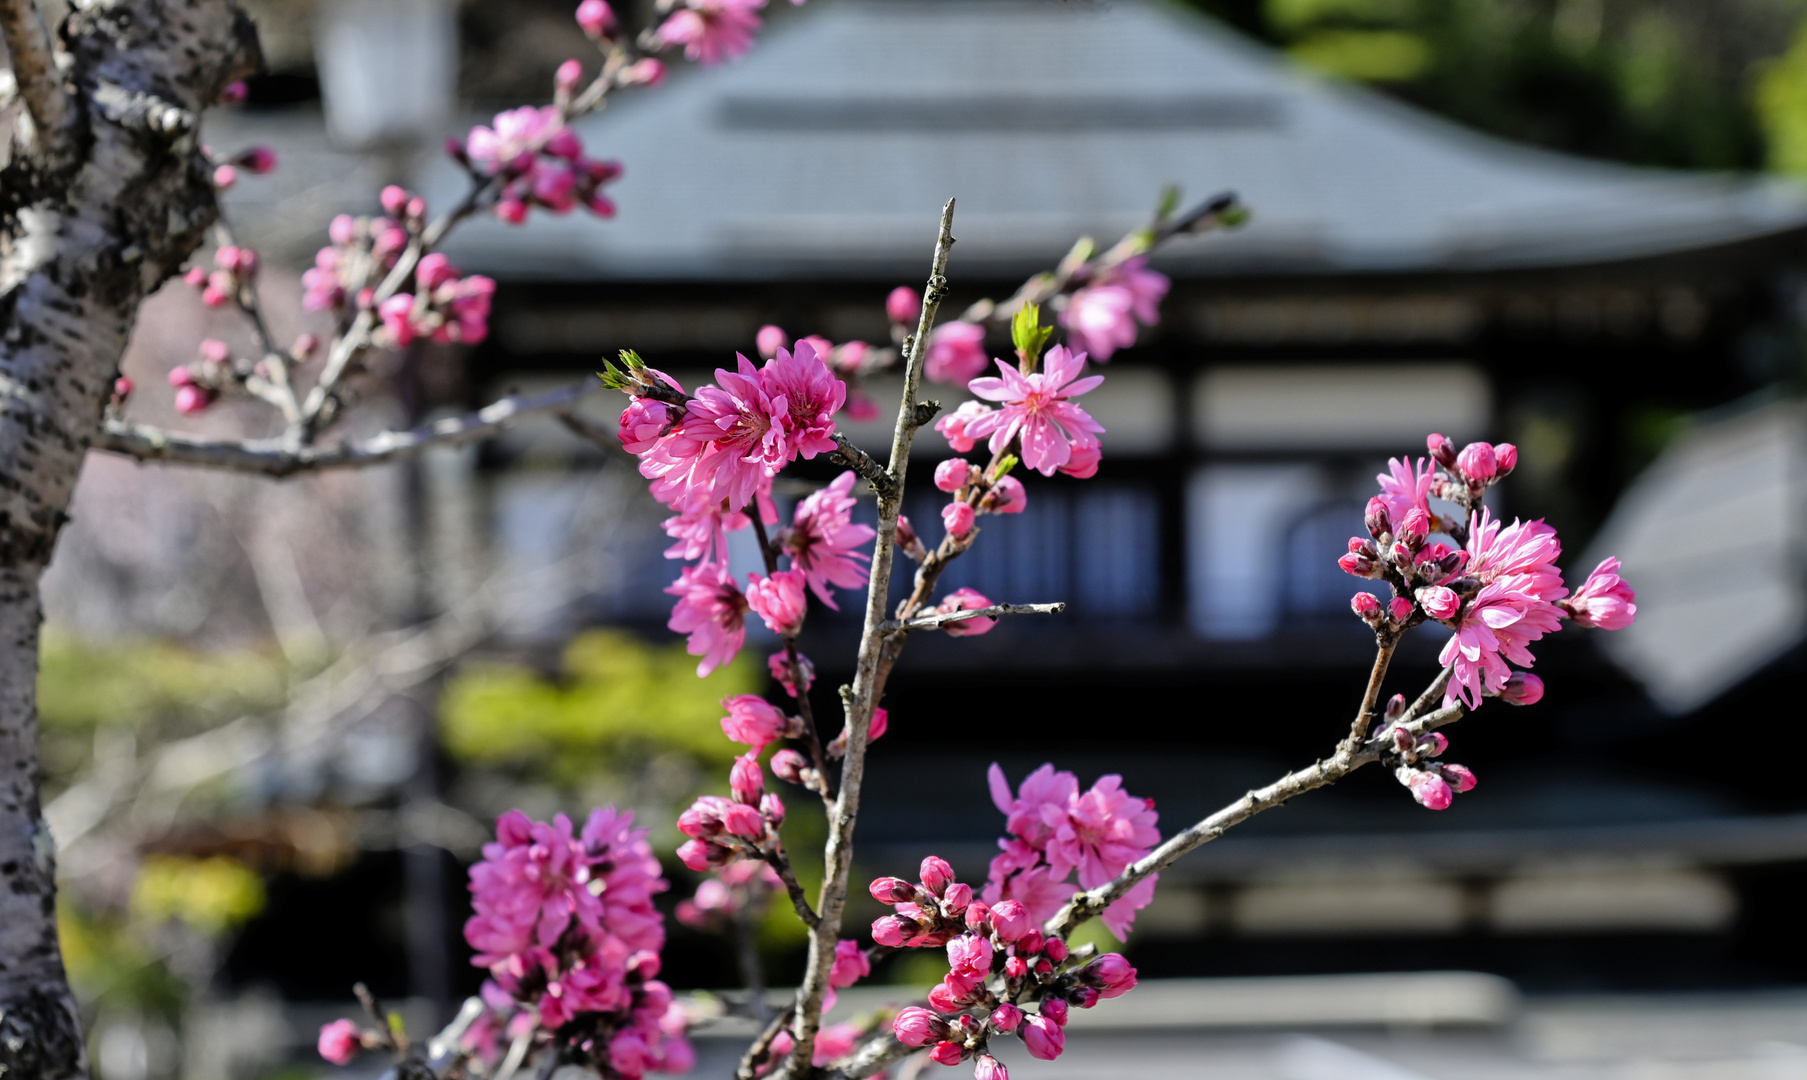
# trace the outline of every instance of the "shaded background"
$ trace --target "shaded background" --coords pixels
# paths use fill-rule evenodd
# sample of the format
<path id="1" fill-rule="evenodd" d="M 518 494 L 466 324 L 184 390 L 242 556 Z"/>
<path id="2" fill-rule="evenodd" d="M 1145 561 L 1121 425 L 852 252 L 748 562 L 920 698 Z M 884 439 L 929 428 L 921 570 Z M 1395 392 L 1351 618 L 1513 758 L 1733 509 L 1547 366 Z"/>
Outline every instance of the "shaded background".
<path id="1" fill-rule="evenodd" d="M 1777 762 L 1796 751 L 1800 669 L 1806 200 L 1788 174 L 1807 167 L 1807 5 L 1781 0 L 1257 0 L 1185 5 L 1071 0 L 816 0 L 775 7 L 756 52 L 723 70 L 689 71 L 581 126 L 591 152 L 624 160 L 620 220 L 472 226 L 451 247 L 459 266 L 500 280 L 491 340 L 464 352 L 424 347 L 381 363 L 349 428 L 372 431 L 580 376 L 621 346 L 690 381 L 748 349 L 758 325 L 882 342 L 888 289 L 920 278 L 940 199 L 959 195 L 954 303 L 1005 294 L 1085 233 L 1107 243 L 1145 218 L 1163 184 L 1239 192 L 1256 219 L 1238 234 L 1179 243 L 1155 261 L 1175 281 L 1160 324 L 1113 360 L 1094 410 L 1110 431 L 1098 478 L 1029 483 L 1030 512 L 994 523 L 947 580 L 1010 601 L 1070 600 L 1065 617 L 1005 624 L 981 639 L 914 641 L 890 685 L 891 731 L 874 752 L 856 878 L 903 871 L 933 850 L 980 879 L 1002 823 L 983 786 L 994 759 L 1015 779 L 1046 760 L 1156 799 L 1167 832 L 1330 748 L 1355 706 L 1371 648 L 1334 563 L 1387 456 L 1420 449 L 1424 431 L 1517 442 L 1523 456 L 1495 509 L 1550 518 L 1573 577 L 1613 550 L 1640 591 L 1640 625 L 1607 642 L 1577 631 L 1539 648 L 1544 704 L 1487 708 L 1451 736 L 1482 785 L 1441 815 L 1423 811 L 1378 769 L 1261 818 L 1171 870 L 1126 950 L 1147 978 L 1298 976 L 1461 969 L 1507 978 L 1544 1038 L 1578 1007 L 1632 993 L 1767 995 L 1775 1023 L 1725 1054 L 1807 1034 L 1793 989 L 1807 980 L 1807 791 Z M 478 984 L 462 939 L 464 870 L 502 809 L 579 814 L 604 800 L 635 807 L 668 854 L 678 806 L 725 783 L 718 698 L 767 688 L 757 633 L 737 666 L 700 683 L 665 623 L 674 564 L 633 464 L 545 425 L 407 466 L 274 483 L 92 458 L 52 573 L 42 692 L 53 827 L 64 849 L 65 943 L 105 1080 L 303 1074 L 309 1026 L 336 1015 L 360 978 L 429 1025 Z M 260 287 L 278 337 L 306 328 L 295 285 L 335 212 L 371 212 L 383 182 L 407 182 L 444 205 L 452 177 L 435 148 L 497 108 L 542 98 L 558 61 L 589 54 L 566 3 L 254 3 L 271 65 L 244 108 L 209 116 L 214 146 L 274 145 L 283 168 L 227 193 L 234 228 L 272 264 Z M 202 337 L 245 334 L 177 283 L 147 304 L 127 361 L 134 417 L 219 434 L 263 434 L 264 416 L 235 404 L 179 423 L 159 387 Z M 738 985 L 728 942 L 673 923 L 666 974 L 681 989 Z M 818 608 L 804 644 L 829 688 L 844 680 L 858 623 Z M 767 979 L 784 986 L 800 971 L 802 939 L 781 911 L 759 930 Z M 1280 1074 L 1396 1077 L 1288 1043 Z M 1393 688 L 1412 693 L 1433 675 L 1438 633 L 1402 647 Z M 1628 1014 L 1673 1030 L 1724 1031 L 1711 1013 L 1666 1014 L 1643 998 Z M 819 846 L 820 824 L 798 797 L 788 829 L 795 852 Z M 935 973 L 897 963 L 874 977 L 907 986 Z M 696 881 L 668 856 L 674 904 Z M 932 524 L 936 502 L 919 493 L 907 512 Z M 882 425 L 852 426 L 860 442 L 887 443 Z"/>

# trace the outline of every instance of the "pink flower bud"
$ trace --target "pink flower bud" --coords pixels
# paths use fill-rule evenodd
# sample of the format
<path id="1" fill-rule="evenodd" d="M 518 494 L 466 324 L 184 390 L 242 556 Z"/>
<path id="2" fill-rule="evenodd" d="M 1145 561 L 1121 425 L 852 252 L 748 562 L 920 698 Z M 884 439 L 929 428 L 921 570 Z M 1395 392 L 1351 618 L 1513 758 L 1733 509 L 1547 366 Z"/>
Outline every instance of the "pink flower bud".
<path id="1" fill-rule="evenodd" d="M 764 790 L 763 772 L 756 757 L 751 753 L 736 758 L 731 768 L 730 777 L 730 787 L 737 801 L 747 805 L 757 805 Z"/>
<path id="2" fill-rule="evenodd" d="M 803 571 L 794 569 L 776 572 L 768 577 L 752 574 L 745 595 L 749 608 L 761 617 L 769 629 L 783 637 L 793 637 L 800 631 L 807 611 L 806 576 Z"/>
<path id="3" fill-rule="evenodd" d="M 1016 942 L 1030 932 L 1036 924 L 1025 904 L 1015 899 L 1006 899 L 992 906 L 991 913 L 992 923 L 999 939 L 1006 943 Z"/>
<path id="4" fill-rule="evenodd" d="M 953 458 L 942 462 L 937 466 L 934 475 L 934 483 L 938 489 L 951 494 L 968 485 L 972 469 L 969 462 L 962 458 Z"/>
<path id="5" fill-rule="evenodd" d="M 342 1066 L 348 1064 L 362 1047 L 362 1032 L 355 1023 L 346 1019 L 340 1019 L 322 1026 L 318 1035 L 317 1049 L 322 1058 L 336 1065 Z"/>
<path id="6" fill-rule="evenodd" d="M 1635 591 L 1619 575 L 1621 564 L 1617 558 L 1608 557 L 1599 564 L 1572 596 L 1559 604 L 1579 626 L 1615 630 L 1629 626 L 1636 617 Z"/>
<path id="7" fill-rule="evenodd" d="M 1394 622 L 1403 622 L 1410 618 L 1413 613 L 1414 607 L 1412 601 L 1404 597 L 1395 597 L 1389 603 L 1389 612 Z"/>
<path id="8" fill-rule="evenodd" d="M 753 747 L 756 753 L 783 735 L 788 724 L 786 715 L 778 708 L 757 695 L 743 694 L 724 699 L 721 704 L 729 714 L 721 719 L 722 730 L 731 740 Z"/>
<path id="9" fill-rule="evenodd" d="M 349 245 L 356 236 L 356 220 L 349 215 L 341 214 L 334 217 L 329 224 L 329 238 L 333 244 L 341 247 Z"/>
<path id="10" fill-rule="evenodd" d="M 968 928 L 976 933 L 983 934 L 989 934 L 991 926 L 991 908 L 983 902 L 976 901 L 969 904 L 965 910 L 964 921 Z"/>
<path id="11" fill-rule="evenodd" d="M 509 224 L 522 224 L 526 219 L 528 212 L 528 207 L 525 201 L 514 195 L 506 195 L 497 202 L 495 209 L 498 218 Z"/>
<path id="12" fill-rule="evenodd" d="M 919 867 L 920 879 L 923 887 L 937 897 L 943 896 L 948 885 L 956 879 L 951 865 L 941 858 L 932 855 L 923 859 Z"/>
<path id="13" fill-rule="evenodd" d="M 1364 523 L 1371 536 L 1377 539 L 1392 530 L 1392 524 L 1386 502 L 1378 496 L 1374 496 L 1368 503 L 1364 515 Z"/>
<path id="14" fill-rule="evenodd" d="M 1021 937 L 1016 943 L 1016 952 L 1020 955 L 1031 955 L 1041 951 L 1044 944 L 1044 939 L 1040 928 L 1032 928 L 1029 932 Z"/>
<path id="15" fill-rule="evenodd" d="M 929 1058 L 936 1063 L 946 1066 L 952 1066 L 964 1060 L 966 1050 L 961 1044 L 949 1041 L 943 1041 L 938 1043 L 930 1053 Z"/>
<path id="16" fill-rule="evenodd" d="M 785 692 L 794 698 L 798 696 L 798 691 L 791 678 L 792 672 L 789 656 L 786 652 L 780 651 L 771 654 L 768 658 L 768 667 L 773 679 L 781 685 Z M 813 683 L 815 676 L 813 664 L 807 657 L 799 653 L 797 659 L 797 665 L 801 673 L 805 693 Z"/>
<path id="17" fill-rule="evenodd" d="M 1041 1060 L 1055 1060 L 1064 1050 L 1065 1033 L 1063 1024 L 1055 1022 L 1047 1015 L 1048 1006 L 1054 1002 L 1043 1002 L 1041 1014 L 1027 1016 L 1018 1032 L 1031 1056 Z"/>
<path id="18" fill-rule="evenodd" d="M 750 840 L 759 840 L 765 835 L 766 824 L 763 818 L 754 807 L 737 803 L 722 809 L 722 819 L 725 831 L 735 836 Z"/>
<path id="19" fill-rule="evenodd" d="M 1008 1080 L 1008 1072 L 1005 1066 L 989 1054 L 979 1056 L 976 1063 L 974 1073 L 974 1080 Z"/>
<path id="20" fill-rule="evenodd" d="M 417 264 L 416 275 L 421 287 L 428 291 L 437 290 L 441 286 L 457 280 L 459 271 L 444 254 L 436 252 L 422 257 Z"/>
<path id="21" fill-rule="evenodd" d="M 214 170 L 212 178 L 214 186 L 222 191 L 230 188 L 235 184 L 237 177 L 237 170 L 231 164 L 222 164 Z"/>
<path id="22" fill-rule="evenodd" d="M 187 367 L 178 367 L 169 371 L 167 378 L 169 383 L 173 387 L 180 387 L 188 385 L 194 381 L 192 372 Z"/>
<path id="23" fill-rule="evenodd" d="M 932 988 L 926 997 L 931 1007 L 942 1013 L 952 1013 L 964 1008 L 973 987 L 968 983 L 953 981 L 954 977 L 950 975 L 946 981 Z"/>
<path id="24" fill-rule="evenodd" d="M 1416 742 L 1414 748 L 1416 753 L 1424 756 L 1433 757 L 1439 756 L 1446 751 L 1449 744 L 1448 738 L 1440 732 L 1430 732 L 1420 737 Z"/>
<path id="25" fill-rule="evenodd" d="M 896 522 L 895 544 L 907 552 L 914 546 L 920 546 L 920 540 L 908 518 L 900 514 Z"/>
<path id="26" fill-rule="evenodd" d="M 1415 507 L 1407 513 L 1399 526 L 1398 539 L 1414 550 L 1423 544 L 1430 532 L 1430 520 L 1428 512 Z"/>
<path id="27" fill-rule="evenodd" d="M 1364 591 L 1358 591 L 1351 597 L 1351 606 L 1353 611 L 1364 620 L 1372 622 L 1381 617 L 1381 605 L 1379 600 L 1374 594 Z"/>
<path id="28" fill-rule="evenodd" d="M 1473 772 L 1466 767 L 1458 764 L 1442 764 L 1437 767 L 1445 781 L 1459 794 L 1473 789 L 1477 785 L 1477 780 Z"/>
<path id="29" fill-rule="evenodd" d="M 1447 809 L 1453 800 L 1453 793 L 1449 785 L 1441 776 L 1431 772 L 1406 769 L 1411 774 L 1405 779 L 1405 783 L 1415 800 L 1428 809 L 1437 810 Z"/>
<path id="30" fill-rule="evenodd" d="M 1385 710 L 1385 714 L 1388 719 L 1397 719 L 1404 714 L 1406 704 L 1406 700 L 1403 694 L 1395 694 L 1388 700 Z"/>
<path id="31" fill-rule="evenodd" d="M 199 354 L 205 360 L 217 364 L 224 364 L 230 357 L 230 348 L 223 342 L 216 339 L 203 339 L 199 345 Z"/>
<path id="32" fill-rule="evenodd" d="M 831 987 L 848 988 L 870 973 L 870 963 L 859 943 L 854 940 L 844 939 L 837 942 L 829 979 Z"/>
<path id="33" fill-rule="evenodd" d="M 651 87 L 659 85 L 667 73 L 665 64 L 656 58 L 649 57 L 636 62 L 623 70 L 619 78 L 623 86 L 640 86 Z"/>
<path id="34" fill-rule="evenodd" d="M 1427 437 L 1427 450 L 1435 462 L 1445 468 L 1453 467 L 1457 461 L 1457 453 L 1453 443 L 1446 437 L 1440 434 L 1433 433 Z"/>
<path id="35" fill-rule="evenodd" d="M 788 783 L 803 787 L 802 771 L 810 766 L 807 759 L 797 750 L 784 749 L 775 753 L 770 763 L 774 776 Z"/>
<path id="36" fill-rule="evenodd" d="M 1022 979 L 1028 974 L 1028 964 L 1022 957 L 1012 956 L 1007 959 L 1004 966 L 1004 974 L 1011 979 Z"/>
<path id="37" fill-rule="evenodd" d="M 938 607 L 938 611 L 947 612 L 958 610 L 980 610 L 992 606 L 991 601 L 981 593 L 969 588 L 961 588 L 948 595 Z M 942 630 L 952 637 L 974 636 L 988 632 L 998 622 L 995 616 L 983 616 L 944 624 Z"/>
<path id="38" fill-rule="evenodd" d="M 1494 478 L 1498 468 L 1496 455 L 1492 445 L 1485 442 L 1476 442 L 1466 445 L 1457 458 L 1457 468 L 1470 482 L 1483 482 Z"/>
<path id="39" fill-rule="evenodd" d="M 972 889 L 970 885 L 963 883 L 956 882 L 949 885 L 942 901 L 943 911 L 950 917 L 960 917 L 972 901 Z"/>
<path id="40" fill-rule="evenodd" d="M 215 400 L 215 392 L 196 385 L 191 384 L 178 387 L 174 396 L 174 404 L 178 411 L 186 415 L 194 415 L 205 411 Z"/>
<path id="41" fill-rule="evenodd" d="M 1512 671 L 1499 692 L 1499 699 L 1511 705 L 1527 705 L 1534 704 L 1544 696 L 1544 684 L 1540 677 L 1528 672 Z"/>
<path id="42" fill-rule="evenodd" d="M 990 1023 L 994 1030 L 1004 1033 L 1008 1033 L 1015 1030 L 1022 1022 L 1024 1015 L 1021 1009 L 1014 1005 L 1007 1002 L 1002 1002 L 991 1012 Z"/>
<path id="43" fill-rule="evenodd" d="M 236 163 L 256 175 L 263 175 L 272 172 L 277 166 L 277 156 L 269 146 L 257 146 L 244 151 L 234 159 Z"/>
<path id="44" fill-rule="evenodd" d="M 133 380 L 125 376 L 121 376 L 115 379 L 113 390 L 113 396 L 122 402 L 128 398 L 134 388 Z"/>
<path id="45" fill-rule="evenodd" d="M 1058 471 L 1065 475 L 1080 479 L 1090 478 L 1097 473 L 1102 454 L 1101 445 L 1072 446 L 1068 462 L 1058 467 Z"/>
<path id="46" fill-rule="evenodd" d="M 869 891 L 873 898 L 883 903 L 891 904 L 913 902 L 917 892 L 917 886 L 913 883 L 894 877 L 880 877 L 871 882 Z"/>
<path id="47" fill-rule="evenodd" d="M 291 347 L 291 355 L 304 359 L 309 356 L 319 348 L 320 340 L 314 333 L 303 333 L 296 338 Z"/>
<path id="48" fill-rule="evenodd" d="M 760 328 L 756 335 L 756 347 L 763 358 L 770 359 L 775 357 L 778 350 L 785 348 L 789 345 L 789 338 L 783 329 L 775 325 L 768 324 Z"/>
<path id="49" fill-rule="evenodd" d="M 564 95 L 569 95 L 575 90 L 583 75 L 583 68 L 581 62 L 574 58 L 561 63 L 555 72 L 555 92 Z"/>
<path id="50" fill-rule="evenodd" d="M 1459 612 L 1461 605 L 1461 597 L 1451 589 L 1439 586 L 1418 589 L 1415 595 L 1427 614 L 1433 619 L 1442 620 L 1452 619 Z"/>
<path id="51" fill-rule="evenodd" d="M 195 266 L 188 269 L 184 275 L 184 282 L 194 288 L 199 289 L 206 286 L 208 278 L 208 273 L 203 267 Z"/>
<path id="52" fill-rule="evenodd" d="M 898 286 L 887 297 L 885 307 L 888 318 L 894 323 L 905 324 L 913 324 L 917 322 L 920 314 L 921 302 L 920 295 L 913 289 L 907 286 Z"/>
<path id="53" fill-rule="evenodd" d="M 1350 552 L 1338 558 L 1338 566 L 1345 572 L 1354 576 L 1366 578 L 1375 577 L 1377 564 L 1370 556 L 1355 552 Z"/>
<path id="54" fill-rule="evenodd" d="M 737 857 L 734 851 L 722 845 L 698 838 L 689 840 L 678 848 L 676 853 L 682 863 L 691 870 L 701 873 L 727 865 Z"/>
<path id="55" fill-rule="evenodd" d="M 1081 978 L 1098 988 L 1102 998 L 1113 998 L 1126 993 L 1137 984 L 1137 971 L 1121 954 L 1108 953 L 1088 963 L 1081 972 Z"/>
<path id="56" fill-rule="evenodd" d="M 893 1022 L 893 1030 L 899 1040 L 908 1046 L 919 1047 L 944 1038 L 951 1032 L 947 1022 L 933 1012 L 918 1006 L 909 1006 L 899 1011 Z"/>
<path id="57" fill-rule="evenodd" d="M 869 726 L 867 741 L 868 745 L 884 735 L 888 729 L 888 710 L 882 707 L 876 707 L 874 711 Z"/>
<path id="58" fill-rule="evenodd" d="M 612 36 L 617 25 L 615 15 L 610 5 L 603 0 L 582 0 L 576 11 L 576 20 L 586 35 L 593 39 L 599 39 Z"/>
<path id="59" fill-rule="evenodd" d="M 941 515 L 947 532 L 954 537 L 964 537 L 971 531 L 976 515 L 974 508 L 964 501 L 955 501 L 944 508 Z"/>
<path id="60" fill-rule="evenodd" d="M 894 948 L 903 947 L 908 939 L 915 935 L 917 927 L 913 921 L 894 915 L 879 918 L 873 922 L 871 930 L 872 939 L 877 944 Z"/>
<path id="61" fill-rule="evenodd" d="M 221 104 L 240 104 L 248 99 L 248 84 L 243 80 L 238 80 L 229 84 L 221 90 L 218 100 Z"/>
<path id="62" fill-rule="evenodd" d="M 761 815 L 775 827 L 782 826 L 786 816 L 786 808 L 780 797 L 776 793 L 768 792 L 761 797 L 759 807 Z"/>
<path id="63" fill-rule="evenodd" d="M 717 796 L 704 795 L 699 797 L 679 815 L 676 823 L 680 832 L 689 837 L 702 839 L 718 835 L 722 830 L 722 812 L 730 801 Z"/>
<path id="64" fill-rule="evenodd" d="M 1495 479 L 1502 479 L 1515 470 L 1518 456 L 1518 449 L 1514 444 L 1502 443 L 1494 445 L 1494 450 L 1496 461 Z"/>
<path id="65" fill-rule="evenodd" d="M 996 480 L 981 504 L 986 511 L 999 514 L 1013 514 L 1023 512 L 1026 508 L 1026 491 L 1022 483 L 1012 476 L 1005 476 Z"/>

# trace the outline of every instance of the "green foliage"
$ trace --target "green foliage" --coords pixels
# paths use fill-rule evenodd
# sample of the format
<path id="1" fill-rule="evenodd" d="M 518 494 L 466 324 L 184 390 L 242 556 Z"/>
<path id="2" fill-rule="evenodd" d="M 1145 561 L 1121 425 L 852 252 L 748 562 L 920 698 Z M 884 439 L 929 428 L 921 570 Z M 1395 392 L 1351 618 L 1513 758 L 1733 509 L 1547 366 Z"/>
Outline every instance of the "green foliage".
<path id="1" fill-rule="evenodd" d="M 620 354 L 621 365 L 619 367 L 605 357 L 603 361 L 603 370 L 598 374 L 606 387 L 619 390 L 634 388 L 638 384 L 646 365 L 638 353 L 630 349 L 621 349 Z"/>
<path id="2" fill-rule="evenodd" d="M 731 762 L 737 747 L 724 738 L 720 725 L 723 697 L 757 690 L 759 679 L 747 655 L 701 680 L 695 676 L 696 661 L 678 644 L 654 648 L 622 632 L 593 631 L 577 637 L 564 653 L 561 677 L 553 679 L 520 665 L 473 664 L 447 684 L 441 707 L 442 733 L 448 752 L 467 763 L 548 769 L 555 779 L 572 780 L 603 766 L 674 747 L 713 765 Z"/>
<path id="3" fill-rule="evenodd" d="M 153 1013 L 173 1021 L 180 1018 L 186 999 L 186 988 L 151 949 L 140 929 L 123 920 L 86 915 L 67 905 L 58 905 L 58 925 L 62 956 L 71 981 L 81 1000 L 104 1008 Z"/>
<path id="4" fill-rule="evenodd" d="M 156 920 L 177 920 L 207 934 L 216 935 L 240 925 L 263 910 L 266 898 L 261 877 L 238 860 L 225 856 L 194 858 L 154 854 L 143 861 L 131 895 L 131 911 L 139 917 Z"/>
<path id="5" fill-rule="evenodd" d="M 1031 371 L 1055 328 L 1040 326 L 1041 308 L 1035 303 L 1023 303 L 1012 318 L 1011 329 L 1013 343 L 1019 355 Z"/>
<path id="6" fill-rule="evenodd" d="M 1758 78 L 1755 100 L 1768 142 L 1768 165 L 1775 171 L 1807 175 L 1807 21 L 1798 30 L 1787 52 L 1764 67 Z"/>
<path id="7" fill-rule="evenodd" d="M 1398 30 L 1329 30 L 1311 34 L 1287 50 L 1289 55 L 1306 66 L 1349 79 L 1380 82 L 1406 81 L 1422 75 L 1432 64 L 1433 55 L 1430 43 L 1420 35 Z"/>

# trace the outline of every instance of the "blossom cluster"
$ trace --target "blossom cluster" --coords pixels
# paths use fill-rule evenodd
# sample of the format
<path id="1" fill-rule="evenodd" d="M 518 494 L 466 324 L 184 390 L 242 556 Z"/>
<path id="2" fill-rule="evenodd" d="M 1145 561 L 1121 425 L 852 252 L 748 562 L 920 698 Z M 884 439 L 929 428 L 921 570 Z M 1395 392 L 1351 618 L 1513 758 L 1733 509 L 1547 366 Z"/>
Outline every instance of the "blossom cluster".
<path id="1" fill-rule="evenodd" d="M 796 504 L 789 524 L 772 539 L 790 567 L 751 574 L 745 587 L 729 568 L 727 534 L 753 526 L 747 507 L 760 516 L 760 528 L 779 524 L 778 510 L 771 498 L 772 479 L 786 464 L 835 449 L 836 414 L 845 402 L 846 390 L 806 338 L 792 350 L 778 347 L 761 368 L 739 355 L 737 371 L 717 369 L 716 382 L 688 395 L 673 379 L 628 357 L 633 399 L 620 416 L 618 438 L 637 458 L 655 496 L 677 513 L 663 526 L 676 542 L 665 555 L 694 561 L 666 591 L 677 598 L 669 626 L 689 636 L 689 652 L 701 657 L 700 676 L 733 659 L 744 643 L 746 614 L 757 614 L 775 634 L 794 639 L 805 616 L 808 591 L 834 608 L 833 588 L 854 588 L 866 584 L 868 556 L 859 549 L 875 536 L 871 527 L 852 523 L 854 473 L 848 472 Z"/>
<path id="2" fill-rule="evenodd" d="M 447 144 L 448 153 L 480 177 L 501 177 L 502 183 L 494 207 L 497 218 L 512 225 L 525 222 L 531 207 L 538 206 L 557 214 L 568 213 L 581 203 L 598 216 L 613 217 L 616 205 L 603 193 L 603 186 L 619 178 L 623 170 L 618 162 L 586 158 L 581 137 L 567 124 L 559 106 L 524 106 L 497 114 L 490 125 L 475 125 L 463 140 L 452 139 Z M 581 67 L 573 61 L 559 72 L 561 83 L 581 75 Z"/>
<path id="3" fill-rule="evenodd" d="M 1103 775 L 1089 790 L 1081 792 L 1075 775 L 1045 764 L 1027 776 L 1014 794 L 1001 768 L 994 763 L 987 774 L 993 802 L 1006 817 L 1006 835 L 999 840 L 1000 854 L 993 859 L 982 899 L 991 904 L 1013 899 L 1024 904 L 1033 920 L 1044 921 L 1054 915 L 1075 891 L 1069 878 L 1076 870 L 1080 889 L 1092 889 L 1104 885 L 1151 851 L 1160 840 L 1153 800 L 1131 796 L 1122 789 L 1119 775 Z M 1151 875 L 1105 909 L 1100 919 L 1120 941 L 1127 938 L 1137 912 L 1151 901 L 1159 875 Z"/>
<path id="4" fill-rule="evenodd" d="M 497 283 L 482 275 L 462 275 L 446 256 L 436 252 L 423 256 L 417 263 L 415 276 L 417 293 L 397 293 L 382 302 L 378 309 L 382 325 L 381 338 L 387 343 L 402 348 L 421 338 L 438 343 L 478 344 L 487 337 L 491 300 Z"/>
<path id="5" fill-rule="evenodd" d="M 757 13 L 766 6 L 768 0 L 685 0 L 655 30 L 656 40 L 665 47 L 682 47 L 687 59 L 709 66 L 742 56 L 750 50 L 762 23 Z M 791 0 L 792 4 L 800 7 L 804 0 Z"/>
<path id="6" fill-rule="evenodd" d="M 253 288 L 262 261 L 254 248 L 224 243 L 215 251 L 213 259 L 215 269 L 210 272 L 198 266 L 189 268 L 184 277 L 185 282 L 200 293 L 203 303 L 210 308 L 217 308 L 242 299 L 245 290 Z"/>
<path id="7" fill-rule="evenodd" d="M 356 217 L 341 214 L 333 219 L 328 228 L 329 244 L 317 252 L 314 266 L 302 273 L 303 309 L 312 312 L 338 313 L 353 305 L 360 310 L 374 305 L 375 283 L 393 267 L 410 242 L 410 223 L 417 229 L 426 209 L 422 203 L 418 213 L 402 220 L 390 216 Z M 393 205 L 397 201 L 390 192 L 403 192 L 398 186 L 385 190 L 384 205 Z M 407 215 L 411 200 L 403 198 L 401 209 Z"/>
<path id="8" fill-rule="evenodd" d="M 975 1080 L 1007 1080 L 1007 1072 L 988 1051 L 992 1036 L 1013 1034 L 1022 1039 L 1031 1056 L 1051 1061 L 1063 1051 L 1069 1006 L 1088 1008 L 1103 999 L 1119 996 L 1136 986 L 1136 971 L 1120 954 L 1109 954 L 1089 961 L 1070 950 L 1063 938 L 1045 935 L 1030 908 L 1017 898 L 989 902 L 975 897 L 971 886 L 957 881 L 950 864 L 932 855 L 922 861 L 917 883 L 890 877 L 875 879 L 868 888 L 872 896 L 897 912 L 873 923 L 874 941 L 891 947 L 946 948 L 950 971 L 928 995 L 928 1007 L 914 1006 L 899 1011 L 892 1025 L 897 1039 L 911 1047 L 933 1046 L 930 1059 L 945 1066 L 975 1059 Z M 1024 1004 L 1037 1004 L 1037 1012 L 1026 1013 Z"/>
<path id="9" fill-rule="evenodd" d="M 1100 362 L 1108 362 L 1116 350 L 1133 346 L 1138 336 L 1137 324 L 1152 326 L 1158 321 L 1159 305 L 1170 288 L 1170 279 L 1148 268 L 1146 256 L 1134 256 L 1113 267 L 1099 271 L 1072 293 L 1059 317 L 1074 347 L 1087 353 Z"/>
<path id="10" fill-rule="evenodd" d="M 490 972 L 480 994 L 489 1011 L 465 1037 L 470 1048 L 493 1061 L 503 1040 L 539 1028 L 539 1038 L 555 1038 L 592 1063 L 633 1079 L 650 1071 L 684 1072 L 695 1058 L 684 1036 L 685 1018 L 665 984 L 657 980 L 665 929 L 651 897 L 668 888 L 642 829 L 632 828 L 632 815 L 608 807 L 595 809 L 579 834 L 563 814 L 544 824 L 514 810 L 499 819 L 496 836 L 470 874 L 474 913 L 464 932 L 476 954 L 472 962 Z"/>

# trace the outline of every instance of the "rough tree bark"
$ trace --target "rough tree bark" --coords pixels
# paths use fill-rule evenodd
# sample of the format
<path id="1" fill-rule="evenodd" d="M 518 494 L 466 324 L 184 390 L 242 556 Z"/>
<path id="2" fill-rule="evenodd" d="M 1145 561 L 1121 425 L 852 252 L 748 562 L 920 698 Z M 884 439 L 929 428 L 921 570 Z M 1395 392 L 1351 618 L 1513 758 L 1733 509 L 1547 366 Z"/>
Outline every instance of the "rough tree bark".
<path id="1" fill-rule="evenodd" d="M 141 300 L 182 267 L 217 216 L 210 175 L 200 156 L 198 117 L 229 83 L 252 73 L 261 62 L 253 25 L 229 0 L 76 0 L 53 45 L 31 0 L 0 0 L 0 18 L 25 106 L 0 173 L 0 1077 L 54 1080 L 88 1075 L 83 1042 L 57 944 L 53 844 L 40 817 L 36 689 L 40 577 L 48 563 Z"/>

